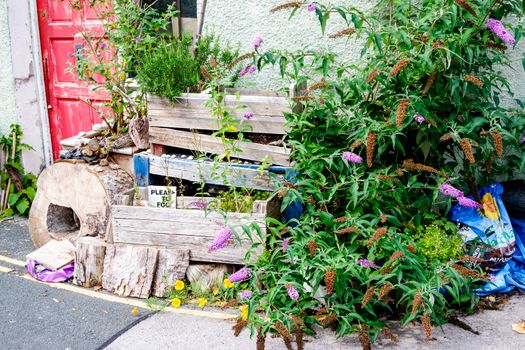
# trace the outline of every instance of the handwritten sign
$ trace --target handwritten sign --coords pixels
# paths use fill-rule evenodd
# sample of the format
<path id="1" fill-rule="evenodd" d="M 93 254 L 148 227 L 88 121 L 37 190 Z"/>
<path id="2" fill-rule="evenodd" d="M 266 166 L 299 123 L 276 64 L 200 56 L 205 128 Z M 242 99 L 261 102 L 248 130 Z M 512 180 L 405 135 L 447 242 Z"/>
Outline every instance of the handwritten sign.
<path id="1" fill-rule="evenodd" d="M 148 186 L 148 202 L 149 206 L 153 207 L 164 208 L 176 208 L 176 187 L 158 186 Z"/>

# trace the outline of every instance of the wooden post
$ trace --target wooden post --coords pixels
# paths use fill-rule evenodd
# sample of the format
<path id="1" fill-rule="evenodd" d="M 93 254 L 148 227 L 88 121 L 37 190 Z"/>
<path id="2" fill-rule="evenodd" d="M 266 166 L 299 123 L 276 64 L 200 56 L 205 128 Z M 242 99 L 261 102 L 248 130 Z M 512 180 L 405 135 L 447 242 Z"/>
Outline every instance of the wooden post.
<path id="1" fill-rule="evenodd" d="M 74 284 L 88 288 L 102 285 L 102 278 L 104 265 L 104 261 L 106 249 L 106 243 L 100 239 L 92 237 L 82 237 L 77 242 L 77 248 L 75 256 Z"/>

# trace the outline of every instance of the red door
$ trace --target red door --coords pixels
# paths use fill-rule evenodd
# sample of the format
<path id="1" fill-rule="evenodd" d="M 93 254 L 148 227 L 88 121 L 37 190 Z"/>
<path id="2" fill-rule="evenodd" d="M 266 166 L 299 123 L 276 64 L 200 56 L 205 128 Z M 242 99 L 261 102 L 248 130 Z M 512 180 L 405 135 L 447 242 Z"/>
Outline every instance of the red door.
<path id="1" fill-rule="evenodd" d="M 81 54 L 82 44 L 82 33 L 98 33 L 103 34 L 103 23 L 98 20 L 101 9 L 94 9 L 89 7 L 90 0 L 37 0 L 39 19 L 40 37 L 49 116 L 49 121 L 53 152 L 55 159 L 59 157 L 60 141 L 66 138 L 74 136 L 83 131 L 91 130 L 92 125 L 100 121 L 96 107 L 102 108 L 103 102 L 108 100 L 107 96 L 101 89 L 95 90 L 83 81 L 74 73 L 68 71 L 69 66 L 75 64 L 76 54 Z"/>

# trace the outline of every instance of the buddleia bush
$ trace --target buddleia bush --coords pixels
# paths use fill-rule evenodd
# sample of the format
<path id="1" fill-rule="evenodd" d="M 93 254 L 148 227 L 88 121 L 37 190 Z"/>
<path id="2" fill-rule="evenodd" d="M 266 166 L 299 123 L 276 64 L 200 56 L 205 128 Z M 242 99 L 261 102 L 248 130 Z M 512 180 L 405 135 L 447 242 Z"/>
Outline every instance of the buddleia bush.
<path id="1" fill-rule="evenodd" d="M 366 14 L 356 7 L 325 5 L 321 3 L 292 2 L 276 7 L 273 11 L 289 11 L 292 16 L 317 16 L 323 32 L 331 19 L 337 17 L 347 24 L 337 32 L 325 33 L 323 40 L 339 42 L 350 50 L 362 43 L 361 61 L 351 62 L 330 52 L 273 50 L 271 40 L 256 39 L 254 62 L 259 68 L 274 65 L 285 79 L 307 88 L 294 97 L 295 112 L 286 115 L 289 130 L 287 142 L 297 175 L 297 182 L 279 189 L 284 205 L 300 200 L 306 211 L 291 228 L 281 224 L 273 227 L 264 256 L 241 271 L 244 288 L 251 291 L 248 320 L 253 332 L 258 332 L 258 347 L 262 349 L 266 333 L 279 333 L 289 349 L 294 336 L 300 348 L 303 333 L 311 333 L 312 323 L 332 327 L 340 336 L 356 332 L 365 349 L 380 333 L 395 339 L 384 320 L 390 317 L 401 317 L 404 324 L 420 320 L 426 335 L 431 336 L 432 324 L 442 324 L 456 309 L 473 310 L 477 300 L 473 289 L 490 278 L 479 269 L 471 256 L 461 256 L 449 261 L 429 258 L 422 250 L 418 227 L 426 227 L 445 217 L 453 203 L 480 208 L 479 197 L 467 198 L 480 187 L 498 180 L 523 177 L 522 136 L 524 120 L 521 101 L 516 100 L 513 107 L 502 106 L 503 95 L 512 96 L 508 82 L 501 71 L 509 62 L 508 56 L 522 35 L 521 19 L 524 9 L 522 1 L 499 0 L 381 0 Z"/>

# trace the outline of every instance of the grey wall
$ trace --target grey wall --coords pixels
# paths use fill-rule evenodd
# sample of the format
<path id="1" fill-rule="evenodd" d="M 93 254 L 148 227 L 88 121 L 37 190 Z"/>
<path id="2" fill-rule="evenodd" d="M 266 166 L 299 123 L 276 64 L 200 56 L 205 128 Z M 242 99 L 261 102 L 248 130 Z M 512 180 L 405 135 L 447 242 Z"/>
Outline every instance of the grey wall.
<path id="1" fill-rule="evenodd" d="M 265 39 L 264 47 L 295 50 L 305 47 L 323 50 L 330 49 L 351 61 L 356 61 L 359 57 L 359 52 L 362 46 L 352 38 L 348 40 L 344 38 L 333 40 L 323 38 L 316 14 L 301 8 L 293 19 L 288 20 L 290 11 L 285 10 L 272 14 L 268 11 L 275 6 L 286 2 L 286 0 L 208 0 L 204 23 L 205 32 L 210 31 L 220 35 L 222 39 L 235 43 L 239 42 L 241 46 L 241 52 L 247 52 L 251 50 L 252 41 L 255 36 L 261 36 Z M 525 86 L 524 82 L 525 75 L 521 62 L 525 48 L 525 41 L 524 39 L 516 49 L 509 49 L 514 70 L 506 70 L 506 74 L 517 96 L 525 99 Z M 244 85 L 256 84 L 257 88 L 274 88 L 283 84 L 278 80 L 276 73 L 268 69 L 255 76 L 241 79 Z M 365 0 L 332 0 L 322 2 L 344 5 L 352 5 L 365 10 L 373 7 L 373 1 Z M 337 32 L 346 26 L 334 16 L 334 20 L 330 20 L 327 29 L 327 33 Z M 198 0 L 198 15 L 202 7 L 202 0 Z"/>

